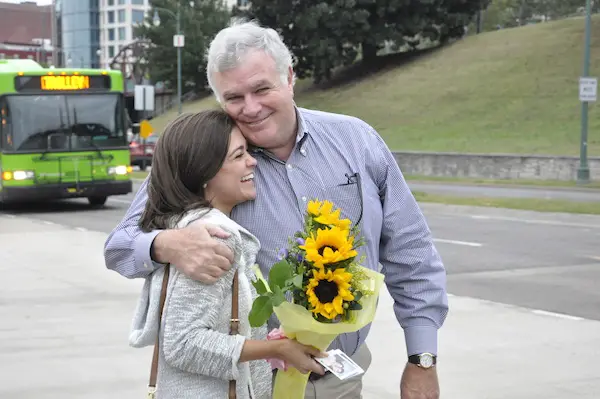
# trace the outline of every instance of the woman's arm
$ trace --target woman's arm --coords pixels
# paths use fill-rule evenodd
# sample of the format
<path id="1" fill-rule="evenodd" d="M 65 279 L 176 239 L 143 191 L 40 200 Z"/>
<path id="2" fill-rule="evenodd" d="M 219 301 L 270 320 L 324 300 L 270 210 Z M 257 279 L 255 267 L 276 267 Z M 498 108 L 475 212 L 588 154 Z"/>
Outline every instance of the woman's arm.
<path id="1" fill-rule="evenodd" d="M 164 325 L 163 350 L 166 362 L 173 367 L 189 372 L 228 380 L 237 378 L 239 358 L 246 338 L 240 335 L 231 335 L 214 330 L 223 311 L 227 308 L 223 301 L 226 290 L 230 291 L 233 275 L 238 270 L 235 266 L 224 276 L 214 284 L 210 285 L 194 281 L 180 273 L 175 274 L 172 289 L 165 305 L 164 312 L 165 316 Z"/>

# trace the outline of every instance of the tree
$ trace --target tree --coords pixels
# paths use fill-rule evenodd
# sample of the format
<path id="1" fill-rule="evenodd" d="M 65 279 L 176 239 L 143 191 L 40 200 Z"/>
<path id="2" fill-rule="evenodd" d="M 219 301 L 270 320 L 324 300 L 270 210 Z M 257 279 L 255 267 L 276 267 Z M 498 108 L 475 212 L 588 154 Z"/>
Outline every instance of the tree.
<path id="1" fill-rule="evenodd" d="M 181 23 L 181 30 L 185 37 L 185 45 L 182 50 L 182 80 L 184 84 L 184 91 L 203 92 L 207 87 L 205 55 L 211 40 L 221 29 L 227 26 L 230 20 L 230 13 L 220 0 L 209 0 L 195 1 L 191 6 L 189 1 L 167 0 L 150 0 L 151 7 L 144 24 L 136 27 L 135 34 L 152 42 L 147 55 L 150 77 L 155 82 L 163 82 L 170 88 L 175 88 L 177 84 L 177 50 L 173 45 L 173 36 L 176 32 L 176 20 L 174 16 L 160 9 L 167 9 L 176 15 L 178 7 L 180 7 Z M 161 22 L 157 27 L 153 23 L 153 17 L 156 11 Z"/>
<path id="2" fill-rule="evenodd" d="M 355 62 L 358 56 L 366 63 L 376 62 L 378 51 L 391 43 L 398 48 L 405 46 L 414 48 L 424 41 L 444 43 L 451 39 L 463 36 L 465 27 L 469 24 L 476 12 L 486 6 L 489 0 L 253 0 L 247 15 L 260 21 L 262 25 L 272 27 L 278 31 L 297 59 L 296 72 L 300 78 L 311 76 L 317 81 L 330 78 L 332 69 Z"/>

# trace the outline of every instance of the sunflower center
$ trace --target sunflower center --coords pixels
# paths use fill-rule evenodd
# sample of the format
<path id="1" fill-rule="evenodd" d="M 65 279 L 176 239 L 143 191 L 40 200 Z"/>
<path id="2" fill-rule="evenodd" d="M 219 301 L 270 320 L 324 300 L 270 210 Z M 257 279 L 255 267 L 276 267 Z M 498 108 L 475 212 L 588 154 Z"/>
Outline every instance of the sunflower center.
<path id="1" fill-rule="evenodd" d="M 329 245 L 325 245 L 325 246 L 320 247 L 318 251 L 319 255 L 323 256 L 324 251 L 326 248 L 330 248 L 333 252 L 337 251 L 337 248 L 334 246 Z"/>
<path id="2" fill-rule="evenodd" d="M 332 302 L 334 298 L 338 295 L 338 287 L 337 283 L 325 280 L 320 280 L 318 286 L 314 288 L 315 294 L 319 300 L 320 303 L 327 303 Z"/>

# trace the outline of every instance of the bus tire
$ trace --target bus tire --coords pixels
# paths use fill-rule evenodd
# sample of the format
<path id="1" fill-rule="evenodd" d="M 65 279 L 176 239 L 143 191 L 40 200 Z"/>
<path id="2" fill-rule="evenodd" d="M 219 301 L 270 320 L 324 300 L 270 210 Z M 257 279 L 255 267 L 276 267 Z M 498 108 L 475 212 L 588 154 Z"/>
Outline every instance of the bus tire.
<path id="1" fill-rule="evenodd" d="M 99 207 L 104 205 L 106 203 L 107 199 L 107 197 L 105 196 L 91 196 L 93 197 L 88 197 L 88 202 L 89 200 L 90 205 Z"/>

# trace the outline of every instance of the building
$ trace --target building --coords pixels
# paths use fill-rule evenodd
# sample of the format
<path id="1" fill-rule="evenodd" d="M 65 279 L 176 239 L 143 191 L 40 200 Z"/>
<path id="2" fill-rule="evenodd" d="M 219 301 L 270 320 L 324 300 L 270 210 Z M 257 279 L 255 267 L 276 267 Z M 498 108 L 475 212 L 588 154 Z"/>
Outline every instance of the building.
<path id="1" fill-rule="evenodd" d="M 55 28 L 55 36 L 58 50 L 55 63 L 60 66 L 83 68 L 100 68 L 100 19 L 99 0 L 54 0 Z"/>
<path id="2" fill-rule="evenodd" d="M 35 60 L 42 64 L 52 64 L 52 48 L 51 44 L 52 30 L 52 12 L 51 6 L 39 6 L 32 1 L 17 4 L 0 2 L 0 59 L 9 58 L 26 58 Z"/>
<path id="3" fill-rule="evenodd" d="M 134 29 L 136 25 L 144 22 L 146 14 L 151 9 L 150 0 L 100 0 L 100 62 L 103 68 L 108 68 L 111 62 L 121 49 L 136 40 L 134 36 Z M 249 7 L 250 0 L 224 0 L 229 7 L 237 6 L 242 8 Z"/>
<path id="4" fill-rule="evenodd" d="M 150 9 L 149 0 L 100 0 L 100 20 L 101 24 L 100 35 L 100 62 L 103 68 L 108 68 L 111 62 L 123 47 L 134 41 L 134 29 L 135 25 L 143 23 L 145 18 L 146 12 Z"/>

